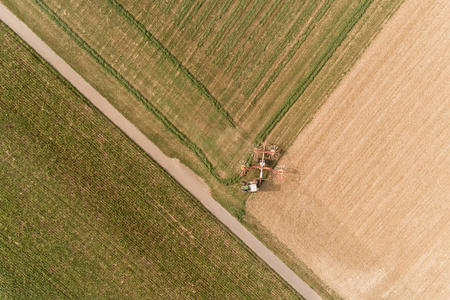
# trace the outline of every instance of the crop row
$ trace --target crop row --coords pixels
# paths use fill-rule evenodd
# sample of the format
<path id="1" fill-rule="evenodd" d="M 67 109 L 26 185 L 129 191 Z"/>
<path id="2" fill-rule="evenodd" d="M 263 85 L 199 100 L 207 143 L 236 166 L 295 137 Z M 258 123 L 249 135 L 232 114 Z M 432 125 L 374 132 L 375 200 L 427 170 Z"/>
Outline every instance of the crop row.
<path id="1" fill-rule="evenodd" d="M 221 23 L 221 25 L 219 29 L 214 36 L 206 50 L 206 54 L 210 55 L 210 54 L 214 53 L 230 30 L 242 15 L 246 13 L 246 10 L 250 2 L 243 0 L 239 0 L 239 1 L 232 11 L 231 13 L 225 21 Z"/>
<path id="2" fill-rule="evenodd" d="M 60 119 L 61 115 L 59 112 L 53 113 L 52 106 L 49 106 L 44 103 L 39 103 L 31 100 L 31 97 L 27 97 L 26 111 L 31 111 L 27 114 L 33 115 L 32 110 L 40 110 L 42 104 L 45 105 L 44 110 L 36 121 L 31 129 L 37 131 L 41 134 L 51 135 L 53 131 L 60 133 L 54 137 L 49 150 L 59 156 L 66 155 L 59 149 L 65 149 L 68 153 L 73 152 L 77 153 L 79 162 L 72 160 L 63 159 L 65 165 L 52 164 L 52 169 L 58 174 L 62 174 L 66 170 L 72 170 L 75 174 L 81 172 L 81 173 L 68 181 L 72 182 L 76 182 L 77 178 L 82 177 L 86 172 L 82 171 L 83 162 L 92 160 L 96 165 L 103 162 L 102 154 L 98 147 L 98 142 L 92 143 L 80 137 L 84 135 L 79 132 L 74 132 L 70 133 L 65 131 L 75 131 L 79 124 L 74 127 L 68 127 L 64 125 L 71 121 Z M 121 170 L 113 170 L 111 166 L 115 168 L 117 164 L 106 164 L 93 168 L 95 175 L 91 173 L 99 182 L 102 178 L 106 178 L 111 173 L 117 173 L 126 178 L 130 176 L 142 173 L 149 174 L 144 176 L 148 181 L 148 177 L 153 177 L 155 172 L 148 173 L 149 170 L 131 171 L 133 164 L 126 168 Z M 131 197 L 137 200 L 142 193 L 151 193 L 148 195 L 163 195 L 172 191 L 177 191 L 175 188 L 168 191 L 166 186 L 161 184 L 155 185 L 156 190 L 151 191 L 139 191 L 133 188 L 140 185 L 133 181 L 129 182 L 122 180 L 120 181 L 128 187 L 127 191 L 132 192 L 134 189 L 137 195 Z M 91 189 L 102 199 L 107 199 L 113 194 L 105 189 L 105 185 L 100 183 L 97 187 L 96 182 L 92 182 Z M 123 160 L 115 155 L 122 155 L 131 151 L 118 151 L 117 154 L 112 155 L 111 150 L 113 151 L 118 147 L 113 147 L 107 151 L 109 159 Z M 116 222 L 126 222 L 130 218 L 118 211 L 114 211 L 115 219 Z M 102 207 L 95 206 L 99 211 L 106 212 L 118 204 L 114 202 L 109 205 Z M 72 135 L 77 139 L 68 144 L 67 142 L 66 135 Z M 167 215 L 161 205 L 157 205 L 163 218 Z M 177 220 L 183 222 L 192 220 L 193 216 L 184 220 L 177 215 Z M 169 225 L 173 222 L 171 218 L 166 218 L 164 224 Z M 138 216 L 133 216 L 134 224 L 139 222 Z M 185 233 L 175 226 L 174 229 L 183 235 Z M 27 156 L 21 154 L 20 158 L 27 160 Z M 91 128 L 103 128 L 96 124 Z M 139 168 L 141 164 L 134 164 L 134 167 Z M 57 106 L 58 110 L 62 109 L 64 111 L 64 107 Z M 33 166 L 29 163 L 23 163 L 29 167 Z M 173 199 L 173 197 L 166 197 L 163 199 Z M 148 205 L 143 203 L 142 207 Z M 37 165 L 35 169 L 40 169 Z M 28 146 L 23 148 L 30 149 Z M 46 185 L 43 183 L 38 186 Z M 86 136 L 92 136 L 88 133 Z M 29 176 L 23 176 L 25 179 Z M 170 208 L 173 209 L 173 203 Z M 208 226 L 204 227 L 200 228 L 209 228 Z M 201 252 L 201 249 L 195 252 Z M 211 252 L 209 256 L 214 255 Z M 44 125 L 49 123 L 50 126 Z M 119 168 L 123 167 L 119 164 Z M 176 200 L 176 204 L 180 203 Z M 35 137 L 35 134 L 30 135 Z M 218 262 L 220 260 L 213 260 Z"/>
<path id="3" fill-rule="evenodd" d="M 32 299 L 43 298 L 68 298 L 68 295 L 63 291 L 63 287 L 54 280 L 49 272 L 41 266 L 29 255 L 19 248 L 17 242 L 12 239 L 10 235 L 6 236 L 6 232 L 3 227 L 0 233 L 0 255 L 2 258 L 2 263 L 0 266 L 0 271 L 2 275 L 2 296 L 6 298 L 12 299 L 16 297 Z M 46 286 L 46 288 L 37 289 L 36 286 Z M 13 197 L 11 201 L 15 200 Z"/>
<path id="4" fill-rule="evenodd" d="M 90 200 L 86 204 L 81 212 L 84 215 L 87 205 L 99 211 L 105 217 L 110 214 L 114 216 L 113 223 L 114 227 L 122 228 L 126 229 L 123 238 L 127 240 L 147 258 L 153 258 L 153 261 L 164 261 L 164 275 L 173 270 L 177 270 L 175 275 L 182 271 L 183 265 L 179 265 L 180 261 L 175 260 L 171 252 L 166 250 L 177 249 L 177 255 L 180 255 L 180 251 L 184 253 L 183 263 L 184 265 L 187 260 L 190 272 L 184 275 L 183 279 L 188 279 L 189 275 L 202 274 L 202 277 L 208 277 L 208 279 L 202 280 L 203 283 L 210 282 L 217 278 L 216 274 L 218 270 L 226 270 L 222 267 L 227 264 L 220 261 L 220 257 L 216 251 L 198 244 L 200 240 L 185 239 L 187 245 L 178 238 L 173 238 L 179 234 L 184 235 L 183 231 L 174 232 L 170 233 L 171 238 L 162 244 L 157 244 L 162 237 L 153 234 L 165 233 L 167 234 L 172 230 L 170 226 L 173 222 L 170 218 L 163 222 L 161 221 L 154 223 L 158 225 L 160 230 L 149 232 L 147 223 L 155 219 L 155 213 L 146 213 L 144 216 L 132 213 L 143 209 L 147 212 L 146 205 L 138 205 L 142 208 L 137 211 L 134 207 L 130 209 L 123 209 L 123 201 L 115 201 L 106 195 L 98 195 L 102 201 L 94 200 L 98 197 L 88 197 Z M 53 192 L 47 187 L 45 182 L 36 182 L 36 185 L 42 190 L 37 193 L 41 198 L 43 195 L 46 201 L 55 196 L 50 196 Z M 137 239 L 139 241 L 146 241 L 135 245 L 136 239 L 129 239 L 129 236 L 134 236 L 136 232 L 140 232 L 145 228 L 145 235 Z M 251 291 L 257 294 L 259 291 L 247 286 L 239 291 L 245 295 L 247 290 Z M 238 278 L 241 274 L 232 269 L 226 273 L 231 274 L 231 278 Z M 107 245 L 114 242 L 98 237 L 95 240 Z M 84 227 L 84 222 L 75 222 L 77 226 L 75 230 L 80 233 L 80 226 Z M 48 264 L 52 265 L 51 259 L 55 253 L 48 257 Z M 132 268 L 136 271 L 143 271 L 136 265 Z M 38 253 L 45 254 L 46 250 L 42 251 L 35 249 Z M 21 174 L 23 178 L 29 178 L 28 174 Z M 52 208 L 56 205 L 45 205 L 46 208 Z M 84 221 L 89 220 L 94 220 L 97 218 L 84 218 Z M 90 186 L 91 190 L 98 189 L 94 186 Z M 197 264 L 201 264 L 202 268 L 196 268 Z M 49 220 L 54 218 L 43 217 L 43 219 Z M 46 230 L 41 225 L 39 230 Z M 137 200 L 143 196 L 133 197 Z M 96 229 L 97 226 L 87 225 Z M 68 222 L 67 215 L 64 220 Z M 203 267 L 211 266 L 205 270 Z M 144 225 L 141 220 L 146 220 Z M 51 247 L 44 247 L 45 250 Z M 128 220 L 133 220 L 132 224 Z M 190 244 L 195 241 L 195 245 Z M 54 212 L 51 216 L 55 217 Z M 64 167 L 60 169 L 64 171 Z M 128 215 L 129 211 L 132 215 Z M 152 218 L 148 218 L 149 214 Z"/>
<path id="5" fill-rule="evenodd" d="M 186 17 L 181 23 L 181 19 L 183 18 L 177 16 L 178 19 L 180 19 L 180 21 L 178 21 L 179 25 L 179 27 L 182 31 L 185 28 L 186 24 L 190 23 L 195 15 L 197 14 L 200 9 L 203 5 L 205 1 L 206 0 L 202 0 L 200 1 L 196 1 L 194 7 L 189 13 Z M 175 24 L 177 24 L 177 21 L 175 21 Z"/>
<path id="6" fill-rule="evenodd" d="M 256 138 L 258 142 L 264 141 L 277 124 L 284 116 L 288 111 L 292 107 L 321 70 L 347 36 L 350 31 L 364 14 L 373 1 L 374 0 L 369 0 L 361 2 L 353 16 L 351 16 L 339 33 L 328 47 L 323 55 L 316 63 L 308 75 L 299 85 L 288 98 L 284 104 L 270 120 Z"/>
<path id="7" fill-rule="evenodd" d="M 127 240 L 128 244 L 132 246 L 133 251 L 137 251 L 146 258 L 146 261 L 158 262 L 158 266 L 164 266 L 164 270 L 157 280 L 153 277 L 148 278 L 149 268 L 144 268 L 127 259 L 127 268 L 132 268 L 132 272 L 155 288 L 166 276 L 167 282 L 172 282 L 173 277 L 183 275 L 183 281 L 193 281 L 200 277 L 204 279 L 200 284 L 202 289 L 207 287 L 202 285 L 213 281 L 217 277 L 217 271 L 223 268 L 218 265 L 217 254 L 212 251 L 202 253 L 205 248 L 191 243 L 195 241 L 189 238 L 182 239 L 183 232 L 172 231 L 177 228 L 170 219 L 162 221 L 152 212 L 148 210 L 148 206 L 137 202 L 144 197 L 140 195 L 134 197 L 135 201 L 129 204 L 122 201 L 116 201 L 107 195 L 91 195 L 88 202 L 81 205 L 85 208 L 81 211 L 75 206 L 79 203 L 68 202 L 61 191 L 49 186 L 38 178 L 33 178 L 34 184 L 27 193 L 33 193 L 34 198 L 44 197 L 36 203 L 27 203 L 27 206 L 33 206 L 34 210 L 33 215 L 38 215 L 44 220 L 50 220 L 45 223 L 41 222 L 38 228 L 40 233 L 46 236 L 44 243 L 33 244 L 24 239 L 19 240 L 21 245 L 25 245 L 27 254 L 37 256 L 33 253 L 39 253 L 39 265 L 54 265 L 55 258 L 66 260 L 65 254 L 58 251 L 51 251 L 54 246 L 59 244 L 62 240 L 53 238 L 53 234 L 46 234 L 47 224 L 51 224 L 58 215 L 62 213 L 62 217 L 57 219 L 64 220 L 64 224 L 58 223 L 58 227 L 64 226 L 70 232 L 77 232 L 74 236 L 67 234 L 62 238 L 66 241 L 77 240 L 77 244 L 91 243 L 90 238 L 92 231 L 96 231 L 95 238 L 96 243 L 102 245 L 101 251 L 96 251 L 96 258 L 110 257 L 107 263 L 115 260 L 107 254 L 120 251 L 115 245 L 115 241 L 110 239 L 108 235 L 100 234 L 98 227 L 92 222 L 100 215 L 111 220 L 111 225 L 118 229 L 114 235 L 120 234 L 122 240 Z M 98 211 L 96 218 L 86 218 L 85 211 L 93 211 Z M 25 178 L 30 178 L 30 174 L 19 172 L 21 171 L 14 168 L 15 173 Z M 19 218 L 24 222 L 28 214 L 21 216 L 16 215 L 15 221 Z M 71 206 L 67 214 L 60 210 L 65 206 Z M 158 243 L 164 238 L 164 234 L 170 235 L 171 239 L 166 239 L 164 243 Z M 96 261 L 90 260 L 90 266 L 96 270 Z M 71 275 L 77 277 L 78 269 L 76 264 L 74 271 Z M 135 238 L 141 231 L 145 231 L 145 236 Z M 45 209 L 38 210 L 36 206 L 43 204 Z M 136 211 L 146 211 L 145 217 Z M 155 225 L 158 229 L 150 232 L 149 229 L 155 229 Z M 69 254 L 78 256 L 79 252 Z M 122 252 L 122 258 L 128 256 Z M 95 278 L 103 274 L 94 274 Z M 34 223 L 26 222 L 33 227 Z M 92 185 L 90 191 L 96 188 Z M 47 215 L 50 209 L 51 217 Z M 61 206 L 60 201 L 66 203 Z M 184 257 L 181 261 L 179 255 Z M 88 209 L 89 205 L 93 209 Z M 83 217 L 81 221 L 78 217 Z M 63 279 L 67 283 L 69 280 Z M 198 267 L 199 263 L 202 267 Z"/>
<path id="8" fill-rule="evenodd" d="M 213 18 L 203 32 L 198 41 L 197 44 L 198 47 L 202 47 L 204 43 L 204 42 L 208 37 L 212 30 L 214 29 L 216 21 L 221 19 L 222 18 L 224 14 L 226 14 L 233 0 L 228 0 L 220 7 L 218 12 L 215 14 Z M 198 27 L 197 32 L 198 30 L 202 24 L 202 23 L 198 22 L 197 25 Z M 206 12 L 204 12 L 204 15 L 206 15 Z M 217 2 L 219 1 L 214 1 Z"/>
<path id="9" fill-rule="evenodd" d="M 327 12 L 334 0 L 327 0 L 315 16 L 313 20 L 302 34 L 298 41 L 292 46 L 287 55 L 279 64 L 260 90 L 256 96 L 252 100 L 253 105 L 262 97 L 284 68 L 290 61 L 293 57 L 299 48 L 301 47 L 317 24 L 322 18 L 326 12 Z"/>
<path id="10" fill-rule="evenodd" d="M 181 62 L 174 56 L 148 31 L 146 29 L 140 22 L 119 3 L 115 0 L 107 0 L 116 10 L 121 16 L 125 18 L 128 22 L 142 33 L 150 43 L 156 47 L 163 55 L 167 59 L 183 74 L 184 74 L 195 87 L 211 102 L 219 113 L 228 121 L 231 126 L 236 127 L 230 115 L 226 111 L 217 99 L 213 97 L 206 87 L 198 80 L 195 77 L 187 68 L 183 66 Z"/>
<path id="11" fill-rule="evenodd" d="M 86 204 L 91 206 L 100 212 L 111 212 L 114 216 L 113 221 L 117 224 L 119 228 L 124 228 L 132 235 L 132 229 L 139 231 L 140 227 L 137 224 L 144 220 L 147 222 L 153 219 L 148 219 L 148 214 L 141 218 L 139 215 L 133 215 L 132 219 L 126 212 L 136 212 L 136 210 L 121 209 L 120 206 L 124 205 L 123 201 L 108 201 L 110 195 L 101 181 L 102 178 L 107 178 L 108 174 L 117 173 L 117 170 L 113 170 L 111 166 L 117 166 L 117 164 L 103 164 L 102 153 L 98 151 L 98 147 L 101 142 L 94 140 L 90 142 L 80 137 L 85 136 L 93 136 L 89 134 L 84 135 L 77 130 L 79 123 L 85 124 L 86 122 L 79 120 L 79 122 L 70 127 L 66 126 L 69 120 L 60 120 L 61 114 L 58 112 L 53 114 L 53 109 L 55 102 L 50 101 L 50 103 L 38 101 L 34 98 L 27 95 L 24 100 L 25 103 L 9 103 L 15 107 L 19 106 L 22 111 L 25 110 L 26 115 L 23 115 L 25 122 L 29 122 L 30 118 L 26 116 L 33 115 L 38 111 L 41 116 L 30 122 L 34 125 L 28 128 L 31 132 L 25 135 L 28 140 L 32 136 L 53 136 L 53 140 L 51 144 L 50 152 L 47 158 L 55 156 L 59 158 L 66 155 L 65 150 L 70 157 L 70 152 L 77 153 L 80 164 L 74 160 L 58 159 L 59 163 L 52 163 L 51 168 L 55 173 L 54 178 L 59 174 L 63 174 L 68 170 L 80 174 L 68 180 L 62 180 L 58 182 L 76 182 L 77 178 L 82 178 L 84 173 L 82 166 L 83 162 L 92 161 L 95 165 L 102 164 L 101 166 L 92 169 L 95 173 L 94 177 L 96 181 L 90 183 L 90 192 L 101 197 L 98 199 L 103 199 L 101 202 L 95 201 L 90 197 L 84 197 L 89 200 Z M 219 257 L 216 257 L 215 251 L 205 252 L 204 250 L 210 248 L 196 247 L 194 250 L 195 256 L 190 252 L 186 252 L 187 261 L 191 257 L 195 257 L 195 263 L 202 262 L 201 258 L 205 258 L 215 266 L 206 275 L 213 274 L 215 270 L 225 270 L 222 266 L 216 264 L 219 263 Z M 36 164 L 30 164 L 30 158 L 26 155 L 19 155 L 17 160 L 15 160 L 15 165 L 20 164 L 28 169 L 34 166 L 34 170 L 40 170 L 39 165 L 44 157 L 40 156 L 41 159 L 35 160 Z M 53 197 L 49 197 L 48 193 L 61 192 L 58 188 L 56 191 L 50 186 L 46 186 L 47 182 L 35 182 L 35 186 L 39 187 L 39 189 L 45 188 L 45 191 L 38 192 L 37 195 L 44 196 L 45 201 Z M 167 253 L 161 249 L 163 251 L 149 251 L 149 243 L 140 246 L 140 252 L 146 254 L 146 257 L 151 257 L 152 253 L 158 253 L 164 256 L 165 262 L 171 258 L 164 255 Z M 162 185 L 156 185 L 157 191 L 149 195 L 158 195 L 163 194 L 168 190 Z M 165 245 L 171 242 L 169 246 L 173 249 L 179 244 L 180 239 L 170 239 Z M 68 110 L 74 110 L 67 106 L 68 100 L 62 103 L 63 107 L 56 105 L 56 108 L 63 111 Z M 38 174 L 39 172 L 29 170 L 27 174 L 22 174 L 19 177 L 27 179 L 33 177 L 29 174 Z M 30 145 L 21 143 L 20 148 L 24 151 L 34 153 L 34 151 L 28 151 L 31 149 Z M 131 172 L 127 167 L 128 172 L 119 171 L 119 174 L 127 176 L 136 175 L 139 173 Z M 170 217 L 164 222 L 156 222 L 169 226 L 175 225 Z M 132 191 L 136 185 L 135 181 L 127 182 L 123 181 Z M 146 191 L 141 191 L 135 190 L 136 194 L 132 198 L 140 202 L 138 195 L 142 195 L 142 192 L 146 193 Z M 233 269 L 226 271 L 234 277 L 239 277 L 239 273 L 235 273 Z M 86 128 L 103 128 L 103 126 L 96 124 L 92 124 Z M 65 137 L 71 135 L 76 139 L 67 144 L 68 139 Z M 247 290 L 251 290 L 251 286 L 241 290 L 244 298 Z M 193 229 L 209 228 L 209 226 L 194 226 Z M 148 175 L 152 177 L 153 172 L 148 173 L 148 169 L 141 172 Z M 185 233 L 176 226 L 172 227 L 181 234 Z M 204 273 L 205 269 L 198 269 L 192 271 Z M 110 159 L 117 158 L 108 151 Z M 142 208 L 148 205 L 142 202 L 139 206 Z M 129 151 L 118 151 L 118 153 L 132 153 Z M 97 218 L 85 218 L 84 221 L 89 220 L 94 220 Z M 161 211 L 163 216 L 169 215 L 165 212 Z M 188 265 L 195 266 L 192 260 Z M 130 164 L 138 167 L 142 166 L 139 164 Z M 169 265 L 173 267 L 176 263 L 170 263 Z M 53 132 L 58 132 L 58 135 L 54 136 Z M 164 227 L 164 232 L 170 227 Z M 14 139 L 17 135 L 10 135 Z M 135 220 L 129 224 L 130 219 Z M 93 151 L 98 153 L 93 156 Z M 120 147 L 112 147 L 113 150 Z M 47 257 L 50 259 L 49 263 L 51 264 L 51 257 Z M 52 206 L 43 205 L 47 208 Z M 44 217 L 48 220 L 53 218 Z M 128 240 L 126 235 L 123 238 Z M 104 182 L 110 183 L 106 179 Z M 170 190 L 177 191 L 176 188 Z M 174 202 L 178 205 L 178 200 Z M 162 205 L 157 207 L 162 209 Z M 176 220 L 181 220 L 178 216 Z M 80 224 L 84 222 L 74 222 Z M 139 228 L 134 228 L 135 224 Z M 203 280 L 203 282 L 208 282 L 208 280 Z M 172 198 L 167 196 L 165 199 Z M 77 187 L 82 185 L 73 185 Z M 34 80 L 35 76 L 30 79 Z M 41 253 L 45 252 L 36 250 Z M 193 219 L 189 217 L 187 220 Z M 64 152 L 59 150 L 64 149 Z M 22 185 L 17 185 L 18 188 Z M 146 234 L 150 233 L 147 230 Z M 47 249 L 50 247 L 43 247 Z"/>
<path id="12" fill-rule="evenodd" d="M 237 25 L 235 30 L 233 32 L 227 39 L 227 40 L 215 57 L 214 61 L 218 66 L 222 64 L 224 60 L 226 60 L 232 50 L 244 34 L 248 28 L 252 23 L 258 14 L 262 9 L 265 3 L 265 0 L 259 0 L 254 2 L 251 8 L 246 12 L 244 16 Z"/>
<path id="13" fill-rule="evenodd" d="M 288 20 L 291 15 L 291 6 L 287 5 L 283 5 L 280 10 L 272 20 L 268 26 L 262 30 L 263 33 L 263 37 L 259 36 L 259 32 L 267 21 L 267 19 L 265 19 L 261 26 L 257 26 L 252 33 L 249 34 L 246 40 L 242 43 L 241 47 L 232 58 L 223 72 L 228 75 L 231 70 L 239 59 L 242 54 L 244 54 L 237 67 L 231 76 L 232 79 L 238 82 L 245 80 L 254 76 L 252 71 L 255 65 L 259 65 L 259 60 L 262 60 L 263 52 L 265 52 L 270 43 L 273 43 L 276 39 L 275 37 Z M 247 74 L 246 78 L 242 78 L 242 74 Z M 249 45 L 253 45 L 246 49 L 244 48 Z"/>
<path id="14" fill-rule="evenodd" d="M 101 66 L 110 74 L 117 79 L 120 84 L 121 84 L 155 116 L 170 132 L 176 136 L 178 140 L 195 154 L 214 178 L 223 185 L 231 185 L 239 181 L 239 177 L 237 176 L 227 179 L 222 179 L 212 164 L 200 148 L 194 143 L 183 133 L 177 128 L 155 107 L 135 88 L 119 73 L 110 65 L 93 49 L 82 39 L 62 20 L 41 0 L 33 0 L 41 9 L 45 13 L 70 37 L 76 42 L 79 47 L 83 49 Z"/>
<path id="15" fill-rule="evenodd" d="M 282 42 L 279 42 L 272 53 L 264 64 L 264 67 L 262 68 L 257 76 L 255 76 L 250 85 L 244 90 L 243 94 L 247 97 L 251 95 L 262 80 L 266 75 L 266 74 L 290 42 L 297 36 L 300 31 L 302 27 L 307 21 L 314 10 L 316 8 L 317 2 L 314 1 L 311 5 L 303 10 L 301 16 L 297 18 L 293 25 L 288 31 L 284 37 Z"/>

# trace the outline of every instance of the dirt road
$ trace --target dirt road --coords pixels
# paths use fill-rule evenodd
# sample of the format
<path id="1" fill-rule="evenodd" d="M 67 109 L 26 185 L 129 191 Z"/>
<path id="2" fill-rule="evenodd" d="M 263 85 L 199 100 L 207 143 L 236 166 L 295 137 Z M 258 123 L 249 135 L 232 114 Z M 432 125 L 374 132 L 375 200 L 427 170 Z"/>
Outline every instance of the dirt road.
<path id="1" fill-rule="evenodd" d="M 450 2 L 446 0 L 406 0 L 385 26 L 353 68 L 316 114 L 313 120 L 300 134 L 281 161 L 292 170 L 291 175 L 277 192 L 261 193 L 247 202 L 248 213 L 256 218 L 335 291 L 350 299 L 450 299 L 450 49 Z"/>
<path id="2" fill-rule="evenodd" d="M 301 294 L 308 299 L 321 299 L 317 294 L 258 240 L 241 224 L 232 216 L 210 196 L 208 187 L 196 174 L 176 160 L 166 156 L 132 124 L 76 72 L 55 53 L 24 24 L 13 15 L 4 5 L 0 3 L 0 18 L 20 36 L 83 94 L 101 111 L 126 134 L 147 153 L 197 199 L 272 268 Z"/>

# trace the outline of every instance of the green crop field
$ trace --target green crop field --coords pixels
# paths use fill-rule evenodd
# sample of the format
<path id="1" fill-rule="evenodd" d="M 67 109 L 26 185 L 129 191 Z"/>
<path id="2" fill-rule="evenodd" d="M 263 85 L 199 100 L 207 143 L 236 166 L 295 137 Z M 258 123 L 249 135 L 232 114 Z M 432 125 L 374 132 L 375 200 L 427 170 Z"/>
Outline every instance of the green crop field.
<path id="1" fill-rule="evenodd" d="M 176 298 L 183 299 L 194 298 L 216 299 L 223 298 L 293 299 L 301 297 L 247 248 L 198 202 L 108 120 L 7 27 L 0 21 L 0 129 L 0 284 L 0 299 L 121 298 L 135 299 Z"/>

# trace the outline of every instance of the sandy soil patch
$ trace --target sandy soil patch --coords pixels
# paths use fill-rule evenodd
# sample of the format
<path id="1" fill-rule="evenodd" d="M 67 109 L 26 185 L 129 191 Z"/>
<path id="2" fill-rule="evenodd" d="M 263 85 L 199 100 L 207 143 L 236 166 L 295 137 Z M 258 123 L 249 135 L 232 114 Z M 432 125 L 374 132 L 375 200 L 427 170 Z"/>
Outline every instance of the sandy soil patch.
<path id="1" fill-rule="evenodd" d="M 247 202 L 248 213 L 255 217 L 327 283 L 332 288 L 346 298 L 359 299 L 389 298 L 394 299 L 450 299 L 450 171 L 450 18 L 450 3 L 446 0 L 407 0 L 392 18 L 352 70 L 315 116 L 315 118 L 299 136 L 281 162 L 293 170 L 290 178 L 277 187 L 266 185 L 271 191 L 258 194 Z"/>

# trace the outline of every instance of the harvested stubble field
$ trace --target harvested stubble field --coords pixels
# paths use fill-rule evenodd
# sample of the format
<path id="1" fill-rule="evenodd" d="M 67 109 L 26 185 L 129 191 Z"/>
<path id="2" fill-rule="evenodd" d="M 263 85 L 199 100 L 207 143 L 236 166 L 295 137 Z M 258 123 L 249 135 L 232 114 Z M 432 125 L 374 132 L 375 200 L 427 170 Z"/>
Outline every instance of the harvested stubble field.
<path id="1" fill-rule="evenodd" d="M 316 114 L 313 121 L 302 132 L 282 160 L 292 169 L 292 176 L 280 186 L 270 187 L 277 192 L 261 193 L 247 202 L 248 214 L 255 218 L 273 234 L 329 286 L 346 299 L 450 299 L 450 51 L 450 3 L 445 0 L 407 0 L 387 24 L 351 71 Z"/>
<path id="2" fill-rule="evenodd" d="M 97 110 L 32 50 L 0 22 L 0 171 L 0 298 L 52 299 L 73 298 L 183 299 L 196 298 L 214 299 L 263 298 L 300 298 L 298 294 L 251 252 L 195 199 L 188 193 Z"/>
<path id="3" fill-rule="evenodd" d="M 208 182 L 216 198 L 235 215 L 242 214 L 245 198 L 237 193 L 235 188 L 223 187 L 238 182 L 233 168 L 237 162 L 246 158 L 252 142 L 265 140 L 281 120 L 291 129 L 279 143 L 281 147 L 287 147 L 321 104 L 324 97 L 341 79 L 343 70 L 347 70 L 358 57 L 386 18 L 392 14 L 403 0 L 290 1 L 192 1 L 188 0 L 172 1 L 72 0 L 68 1 L 42 0 L 17 1 L 1 0 L 11 9 L 145 134 L 169 155 L 178 158 Z M 312 97 L 304 98 L 303 93 L 320 73 L 332 74 L 317 82 L 323 88 Z M 301 113 L 283 118 L 289 109 L 299 103 L 303 103 Z M 346 49 L 345 55 L 339 53 L 338 49 Z"/>

